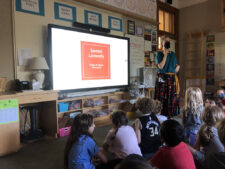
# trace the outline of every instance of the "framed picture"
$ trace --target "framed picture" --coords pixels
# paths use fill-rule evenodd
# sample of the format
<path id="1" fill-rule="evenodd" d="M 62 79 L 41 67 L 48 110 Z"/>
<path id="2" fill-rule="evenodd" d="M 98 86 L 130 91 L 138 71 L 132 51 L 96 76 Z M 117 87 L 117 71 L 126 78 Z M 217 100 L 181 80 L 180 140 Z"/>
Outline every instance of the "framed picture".
<path id="1" fill-rule="evenodd" d="M 215 62 L 215 57 L 213 56 L 209 57 L 207 57 L 206 62 L 208 64 L 214 64 Z"/>
<path id="2" fill-rule="evenodd" d="M 214 71 L 214 64 L 207 64 L 206 66 L 206 70 L 209 71 Z"/>
<path id="3" fill-rule="evenodd" d="M 102 27 L 102 15 L 99 13 L 94 12 L 86 10 L 84 10 L 85 22 L 85 24 L 88 24 L 97 26 Z"/>
<path id="4" fill-rule="evenodd" d="M 133 35 L 135 35 L 135 22 L 134 21 L 128 20 L 127 23 L 127 33 Z"/>
<path id="5" fill-rule="evenodd" d="M 214 85 L 214 78 L 207 78 L 206 83 L 208 85 Z"/>
<path id="6" fill-rule="evenodd" d="M 158 51 L 157 50 L 158 45 L 157 44 L 153 44 L 152 47 L 152 51 L 154 52 Z"/>
<path id="7" fill-rule="evenodd" d="M 210 78 L 208 77 L 213 78 L 214 76 L 214 70 L 210 71 L 207 71 L 207 77 Z"/>
<path id="8" fill-rule="evenodd" d="M 150 41 L 151 41 L 151 30 L 149 29 L 145 29 L 144 34 L 144 39 Z"/>
<path id="9" fill-rule="evenodd" d="M 37 15 L 44 16 L 44 0 L 31 0 L 33 1 L 29 0 L 16 0 L 16 11 L 17 11 L 33 14 Z"/>
<path id="10" fill-rule="evenodd" d="M 113 17 L 112 16 L 108 16 L 108 25 L 109 29 L 122 32 L 122 19 Z"/>
<path id="11" fill-rule="evenodd" d="M 157 42 L 157 31 L 152 31 L 152 42 Z"/>
<path id="12" fill-rule="evenodd" d="M 141 26 L 136 26 L 136 35 L 139 36 L 143 36 L 143 27 Z"/>
<path id="13" fill-rule="evenodd" d="M 76 8 L 68 5 L 62 4 L 56 2 L 54 3 L 55 19 L 56 19 L 68 21 L 75 22 L 76 20 Z"/>
<path id="14" fill-rule="evenodd" d="M 215 50 L 213 49 L 211 50 L 207 50 L 207 56 L 215 56 Z"/>
<path id="15" fill-rule="evenodd" d="M 214 43 L 212 42 L 208 42 L 207 45 L 207 50 L 212 50 L 216 47 L 214 47 Z"/>
<path id="16" fill-rule="evenodd" d="M 208 35 L 207 38 L 207 42 L 215 42 L 215 35 Z"/>

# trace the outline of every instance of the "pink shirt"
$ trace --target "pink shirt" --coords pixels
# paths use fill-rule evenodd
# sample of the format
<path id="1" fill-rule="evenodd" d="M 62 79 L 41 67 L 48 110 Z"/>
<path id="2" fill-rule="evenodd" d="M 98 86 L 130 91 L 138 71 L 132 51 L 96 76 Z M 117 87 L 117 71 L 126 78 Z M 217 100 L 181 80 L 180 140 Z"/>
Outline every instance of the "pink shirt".
<path id="1" fill-rule="evenodd" d="M 115 135 L 115 129 L 111 129 L 108 133 L 105 141 L 109 146 L 110 150 L 115 154 L 116 158 L 124 158 L 130 154 L 137 154 L 142 156 L 141 151 L 139 147 L 136 135 L 133 128 L 129 126 L 123 126 L 119 128 L 116 134 L 116 136 Z M 111 138 L 113 137 L 115 136 L 115 137 L 114 139 Z"/>

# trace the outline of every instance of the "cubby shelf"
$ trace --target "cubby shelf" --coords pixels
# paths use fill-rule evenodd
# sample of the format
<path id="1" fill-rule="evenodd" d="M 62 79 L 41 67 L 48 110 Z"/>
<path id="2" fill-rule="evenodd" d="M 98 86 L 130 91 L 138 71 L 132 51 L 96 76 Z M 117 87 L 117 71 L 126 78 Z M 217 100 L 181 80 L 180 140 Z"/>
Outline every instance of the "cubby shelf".
<path id="1" fill-rule="evenodd" d="M 101 126 L 105 125 L 110 124 L 110 113 L 112 110 L 112 106 L 114 110 L 119 109 L 121 109 L 121 105 L 124 103 L 127 103 L 129 98 L 129 94 L 125 92 L 114 92 L 116 93 L 111 93 L 107 94 L 99 95 L 88 96 L 71 98 L 68 99 L 58 100 L 58 103 L 67 103 L 71 104 L 72 102 L 76 102 L 80 104 L 80 108 L 72 110 L 70 110 L 62 112 L 58 112 L 58 119 L 59 117 L 61 118 L 65 115 L 63 114 L 67 114 L 67 115 L 74 112 L 89 113 L 93 113 L 94 116 L 96 116 L 96 113 L 104 113 L 104 111 L 106 115 L 94 118 L 95 124 L 97 126 Z M 115 100 L 119 102 L 111 102 L 110 104 L 110 100 Z M 121 100 L 126 100 L 122 102 L 120 102 L 118 101 Z M 96 104 L 100 104 L 101 105 L 96 105 Z"/>
<path id="2" fill-rule="evenodd" d="M 74 110 L 70 110 L 62 112 L 58 112 L 58 114 L 71 113 L 71 112 L 82 111 L 82 109 L 72 109 Z"/>

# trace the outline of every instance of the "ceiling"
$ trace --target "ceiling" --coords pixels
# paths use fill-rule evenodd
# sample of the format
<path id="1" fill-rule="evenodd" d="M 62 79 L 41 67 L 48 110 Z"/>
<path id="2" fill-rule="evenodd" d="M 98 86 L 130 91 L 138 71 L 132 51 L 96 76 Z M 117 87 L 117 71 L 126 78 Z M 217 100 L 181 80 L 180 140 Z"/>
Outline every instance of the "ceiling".
<path id="1" fill-rule="evenodd" d="M 201 3 L 208 1 L 209 0 L 173 0 L 173 4 L 171 4 L 175 7 L 179 9 L 187 7 Z M 160 1 L 164 1 L 166 0 L 162 0 Z"/>
<path id="2" fill-rule="evenodd" d="M 194 5 L 208 1 L 206 0 L 178 0 L 180 4 L 179 5 L 180 8 L 182 8 Z"/>

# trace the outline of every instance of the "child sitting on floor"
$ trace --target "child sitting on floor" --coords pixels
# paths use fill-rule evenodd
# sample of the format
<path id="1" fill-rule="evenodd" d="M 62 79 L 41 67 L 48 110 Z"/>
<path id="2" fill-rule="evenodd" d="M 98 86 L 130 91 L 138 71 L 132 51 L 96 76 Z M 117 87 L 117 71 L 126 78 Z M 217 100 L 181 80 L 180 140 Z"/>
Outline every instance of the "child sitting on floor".
<path id="1" fill-rule="evenodd" d="M 200 89 L 196 87 L 190 87 L 186 90 L 185 95 L 185 102 L 183 116 L 184 133 L 185 139 L 186 142 L 191 143 L 193 144 L 195 141 L 195 137 L 202 123 L 201 119 L 200 117 L 202 113 L 204 108 L 203 106 L 203 102 L 202 93 Z"/>
<path id="2" fill-rule="evenodd" d="M 146 97 L 142 98 L 140 98 L 137 100 L 136 107 L 140 110 L 142 114 L 139 118 L 135 120 L 134 125 L 135 132 L 137 136 L 139 145 L 141 149 L 141 151 L 144 157 L 148 160 L 155 154 L 161 144 L 159 133 L 160 125 L 160 123 L 154 112 L 155 107 L 155 103 L 154 100 Z"/>
<path id="3" fill-rule="evenodd" d="M 106 137 L 105 141 L 102 147 L 103 148 L 102 150 L 103 152 L 108 151 L 108 150 L 114 154 L 114 159 L 108 162 L 107 164 L 101 165 L 101 169 L 105 168 L 106 169 L 112 169 L 123 159 L 130 154 L 137 154 L 142 156 L 140 148 L 139 149 L 137 138 L 134 131 L 132 127 L 128 126 L 128 120 L 125 113 L 122 111 L 115 111 L 111 116 L 112 123 L 113 127 L 108 133 Z M 100 169 L 100 166 L 97 168 Z"/>
<path id="4" fill-rule="evenodd" d="M 204 106 L 206 107 L 211 106 L 215 106 L 216 104 L 216 102 L 214 100 L 207 98 L 205 100 Z"/>
<path id="5" fill-rule="evenodd" d="M 205 169 L 220 169 L 225 168 L 225 152 L 215 152 L 217 153 L 212 153 L 208 156 L 206 160 Z M 219 138 L 224 147 L 225 150 L 225 119 L 223 119 L 218 123 L 217 127 Z"/>
<path id="6" fill-rule="evenodd" d="M 219 89 L 218 91 L 217 89 L 217 96 L 221 101 L 224 106 L 225 106 L 225 94 L 223 89 Z"/>
<path id="7" fill-rule="evenodd" d="M 205 168 L 204 165 L 206 157 L 210 154 L 216 152 L 224 152 L 224 148 L 222 144 L 219 139 L 217 130 L 215 126 L 218 121 L 224 118 L 224 114 L 220 108 L 216 106 L 207 106 L 202 114 L 202 117 L 201 117 L 204 123 L 201 127 L 198 133 L 197 139 L 193 149 L 190 145 L 189 148 L 193 155 L 195 160 L 196 166 L 199 168 Z"/>
<path id="8" fill-rule="evenodd" d="M 96 143 L 93 138 L 93 133 L 95 126 L 92 115 L 83 113 L 76 116 L 73 121 L 71 132 L 68 138 L 65 149 L 64 162 L 64 169 L 95 169 L 95 167 L 93 163 L 92 164 L 92 159 L 95 155 L 96 156 L 102 160 L 103 162 L 107 162 L 107 160 L 104 154 L 100 152 L 98 147 L 97 147 Z"/>
<path id="9" fill-rule="evenodd" d="M 155 100 L 155 107 L 154 111 L 160 123 L 160 124 L 167 120 L 169 118 L 165 117 L 167 116 L 161 115 L 162 107 L 163 109 L 161 102 L 157 100 Z"/>
<path id="10" fill-rule="evenodd" d="M 176 121 L 174 120 L 167 120 L 161 125 L 160 134 L 162 141 L 167 145 L 165 146 L 160 148 L 150 161 L 150 162 L 154 168 L 155 167 L 159 169 L 195 169 L 195 166 L 193 158 L 191 154 L 191 153 L 186 145 L 182 140 L 184 139 L 184 131 L 183 126 Z"/>
<path id="11" fill-rule="evenodd" d="M 117 169 L 153 169 L 152 167 L 147 160 L 143 158 L 143 157 L 136 154 L 132 154 L 128 156 L 116 167 L 114 168 Z"/>

